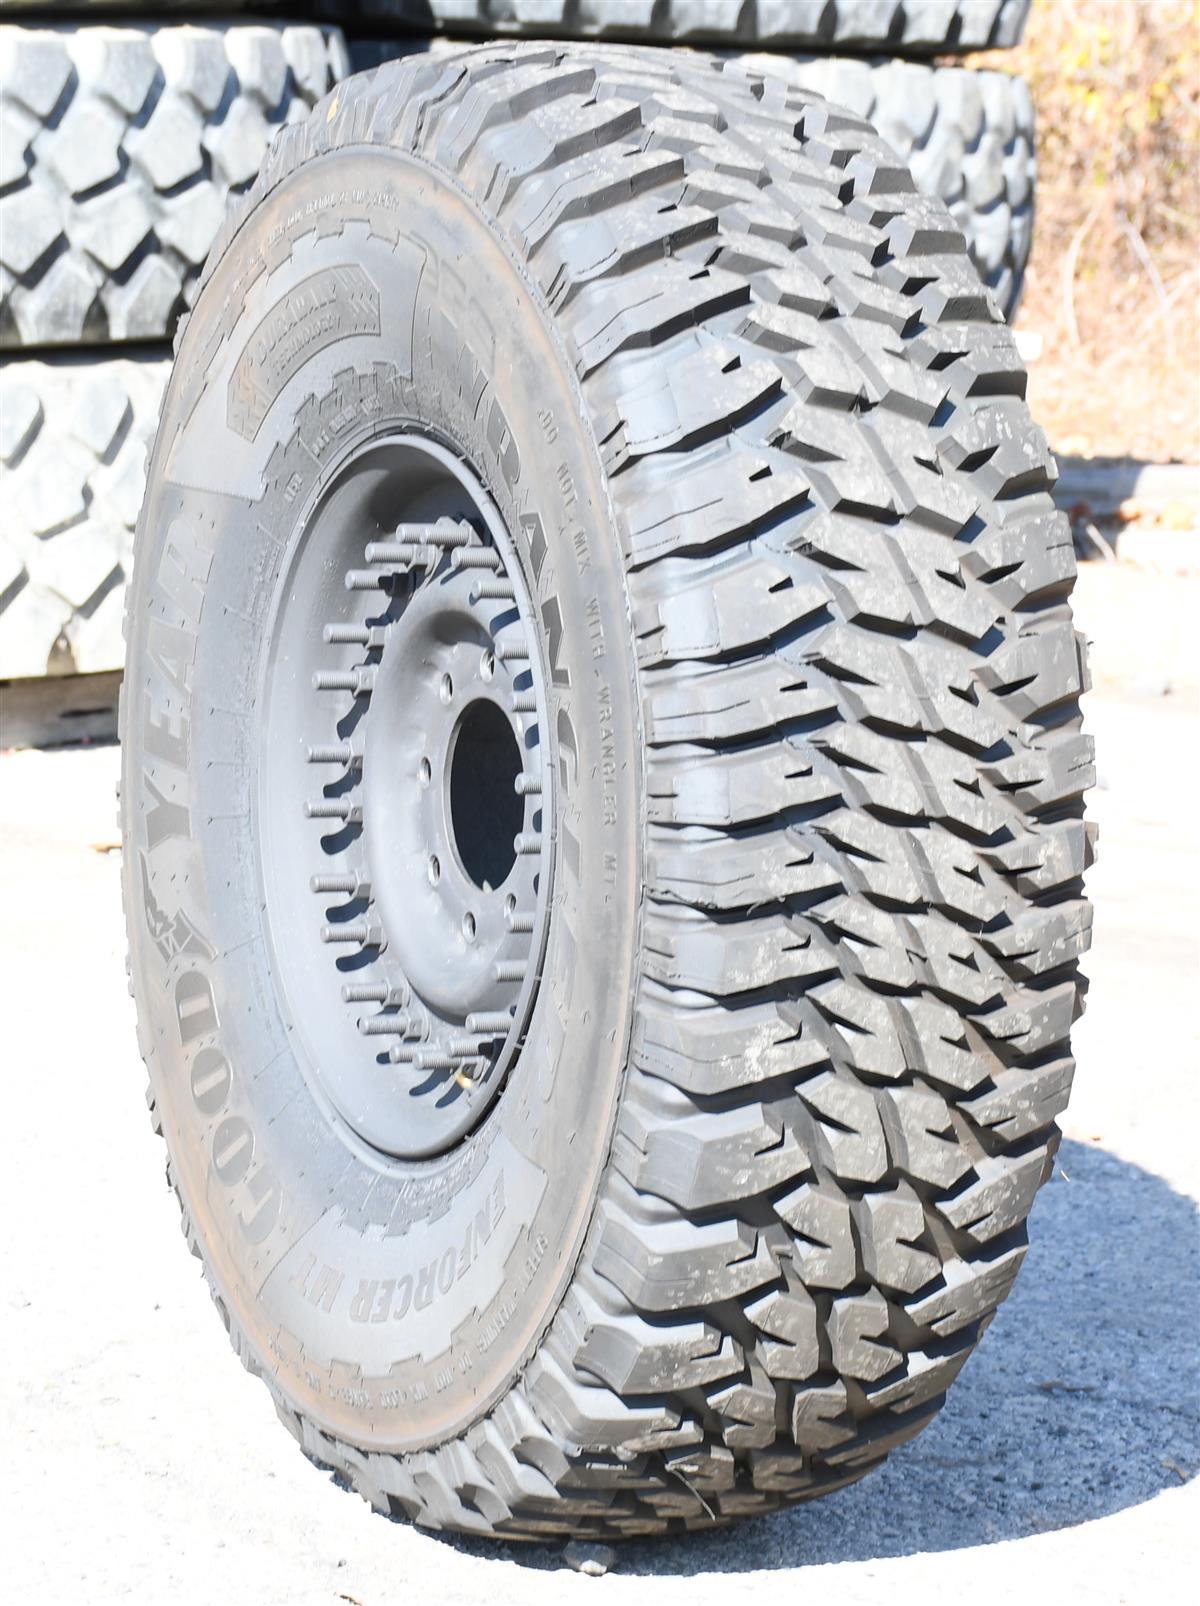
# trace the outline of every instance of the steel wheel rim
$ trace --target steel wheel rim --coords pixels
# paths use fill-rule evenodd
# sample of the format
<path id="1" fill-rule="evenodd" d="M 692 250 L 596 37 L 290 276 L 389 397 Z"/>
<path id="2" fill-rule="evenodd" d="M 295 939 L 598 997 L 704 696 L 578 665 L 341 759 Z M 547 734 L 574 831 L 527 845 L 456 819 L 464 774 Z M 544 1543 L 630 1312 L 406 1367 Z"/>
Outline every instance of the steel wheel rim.
<path id="1" fill-rule="evenodd" d="M 352 1135 L 387 1157 L 420 1160 L 452 1149 L 473 1131 L 513 1077 L 536 1000 L 549 926 L 551 847 L 544 688 L 533 610 L 517 554 L 499 511 L 470 466 L 439 441 L 410 432 L 371 442 L 343 463 L 301 525 L 280 582 L 266 645 L 260 787 L 263 900 L 281 1003 L 311 1086 Z M 489 766 L 502 769 L 484 807 L 471 789 Z M 520 818 L 506 851 L 500 831 Z"/>

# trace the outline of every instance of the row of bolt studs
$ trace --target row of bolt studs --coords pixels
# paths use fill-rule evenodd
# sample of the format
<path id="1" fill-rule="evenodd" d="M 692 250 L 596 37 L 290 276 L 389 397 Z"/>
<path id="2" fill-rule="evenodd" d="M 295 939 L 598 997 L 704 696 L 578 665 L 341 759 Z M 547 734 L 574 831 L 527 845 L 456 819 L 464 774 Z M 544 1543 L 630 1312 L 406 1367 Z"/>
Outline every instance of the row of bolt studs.
<path id="1" fill-rule="evenodd" d="M 345 983 L 341 995 L 347 1004 L 373 1003 L 400 1012 L 358 1017 L 358 1030 L 366 1037 L 401 1037 L 388 1048 L 388 1061 L 432 1072 L 449 1071 L 463 1087 L 474 1083 L 472 1071 L 495 1042 L 506 1037 L 514 1022 L 509 1012 L 477 1012 L 466 1017 L 465 1032 L 442 1043 L 421 1040 L 430 1027 L 423 1010 L 410 1011 L 411 992 L 406 982 L 397 987 L 382 983 Z M 390 540 L 367 543 L 364 555 L 368 568 L 347 571 L 344 582 L 348 591 L 393 591 L 398 580 L 421 570 L 431 575 L 449 554 L 452 569 L 479 571 L 470 593 L 471 601 L 515 599 L 513 583 L 503 574 L 500 556 L 493 547 L 475 544 L 475 532 L 469 522 L 443 519 L 433 524 L 400 524 Z M 317 671 L 313 677 L 314 690 L 350 693 L 355 699 L 372 696 L 376 669 L 366 664 L 348 671 Z M 378 921 L 367 920 L 322 925 L 321 938 L 324 943 L 383 948 L 387 939 Z M 322 638 L 329 645 L 357 645 L 368 651 L 383 649 L 388 627 L 333 623 L 325 625 Z M 341 894 L 371 906 L 371 883 L 359 874 L 316 875 L 310 880 L 314 894 Z M 362 750 L 350 742 L 309 747 L 307 761 L 317 765 L 335 764 L 349 770 L 362 768 Z M 362 824 L 362 805 L 342 799 L 323 798 L 305 803 L 306 817 Z M 498 961 L 494 968 L 497 982 L 521 982 L 527 970 L 526 961 Z M 503 662 L 521 662 L 530 659 L 527 642 L 499 643 L 495 654 Z M 541 853 L 542 834 L 521 832 L 513 841 L 518 856 Z M 541 795 L 541 776 L 521 773 L 514 782 L 519 796 Z M 535 712 L 537 700 L 532 690 L 515 692 L 509 701 L 513 712 Z M 515 910 L 508 919 L 513 932 L 533 932 L 533 913 Z"/>

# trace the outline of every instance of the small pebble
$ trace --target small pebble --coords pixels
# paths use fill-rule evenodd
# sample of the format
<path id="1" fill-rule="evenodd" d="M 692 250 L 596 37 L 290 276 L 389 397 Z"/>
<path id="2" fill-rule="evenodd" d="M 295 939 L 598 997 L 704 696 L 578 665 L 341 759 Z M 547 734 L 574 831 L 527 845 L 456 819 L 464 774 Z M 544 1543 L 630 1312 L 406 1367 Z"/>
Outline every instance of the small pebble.
<path id="1" fill-rule="evenodd" d="M 616 1554 L 612 1547 L 605 1545 L 571 1540 L 564 1548 L 564 1559 L 572 1569 L 587 1576 L 596 1577 L 603 1576 L 616 1565 Z"/>

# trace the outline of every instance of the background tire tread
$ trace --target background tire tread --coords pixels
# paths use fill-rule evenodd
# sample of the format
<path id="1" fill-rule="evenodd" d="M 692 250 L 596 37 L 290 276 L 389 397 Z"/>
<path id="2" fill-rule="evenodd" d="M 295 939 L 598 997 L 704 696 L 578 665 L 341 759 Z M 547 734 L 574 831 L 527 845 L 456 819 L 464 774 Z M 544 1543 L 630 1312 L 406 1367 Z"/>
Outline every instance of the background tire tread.
<path id="1" fill-rule="evenodd" d="M 263 24 L 53 27 L 0 25 L 0 114 L 5 159 L 0 179 L 0 348 L 156 340 L 170 336 L 228 207 L 229 198 L 250 185 L 277 128 L 305 117 L 317 99 L 349 68 L 339 31 Z"/>
<path id="2" fill-rule="evenodd" d="M 760 46 L 773 49 L 870 50 L 929 55 L 1014 46 L 1019 42 L 1029 10 L 1029 0 L 875 0 L 472 0 L 354 0 L 354 14 L 362 23 L 383 18 L 427 31 L 431 23 L 449 33 L 618 39 L 644 43 Z"/>
<path id="3" fill-rule="evenodd" d="M 0 459 L 3 463 L 4 509 L 0 533 L 0 679 L 33 677 L 53 672 L 87 673 L 120 669 L 124 656 L 121 625 L 126 581 L 131 570 L 135 526 L 144 493 L 145 465 L 172 363 L 168 352 L 98 359 L 72 354 L 44 360 L 12 358 L 0 364 Z"/>

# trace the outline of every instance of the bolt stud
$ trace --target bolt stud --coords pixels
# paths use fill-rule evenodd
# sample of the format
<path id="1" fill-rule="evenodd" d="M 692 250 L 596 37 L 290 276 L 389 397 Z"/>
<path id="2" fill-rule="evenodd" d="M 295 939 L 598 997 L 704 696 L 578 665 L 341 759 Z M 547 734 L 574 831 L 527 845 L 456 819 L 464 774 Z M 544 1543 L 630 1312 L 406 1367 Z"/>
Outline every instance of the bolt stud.
<path id="1" fill-rule="evenodd" d="M 305 816 L 311 819 L 337 819 L 347 823 L 361 823 L 363 817 L 362 804 L 348 802 L 342 799 L 324 799 L 305 803 Z"/>
<path id="2" fill-rule="evenodd" d="M 512 1016 L 505 1012 L 479 1012 L 468 1014 L 466 1021 L 466 1030 L 470 1033 L 478 1033 L 485 1036 L 496 1035 L 506 1035 L 513 1023 Z"/>

